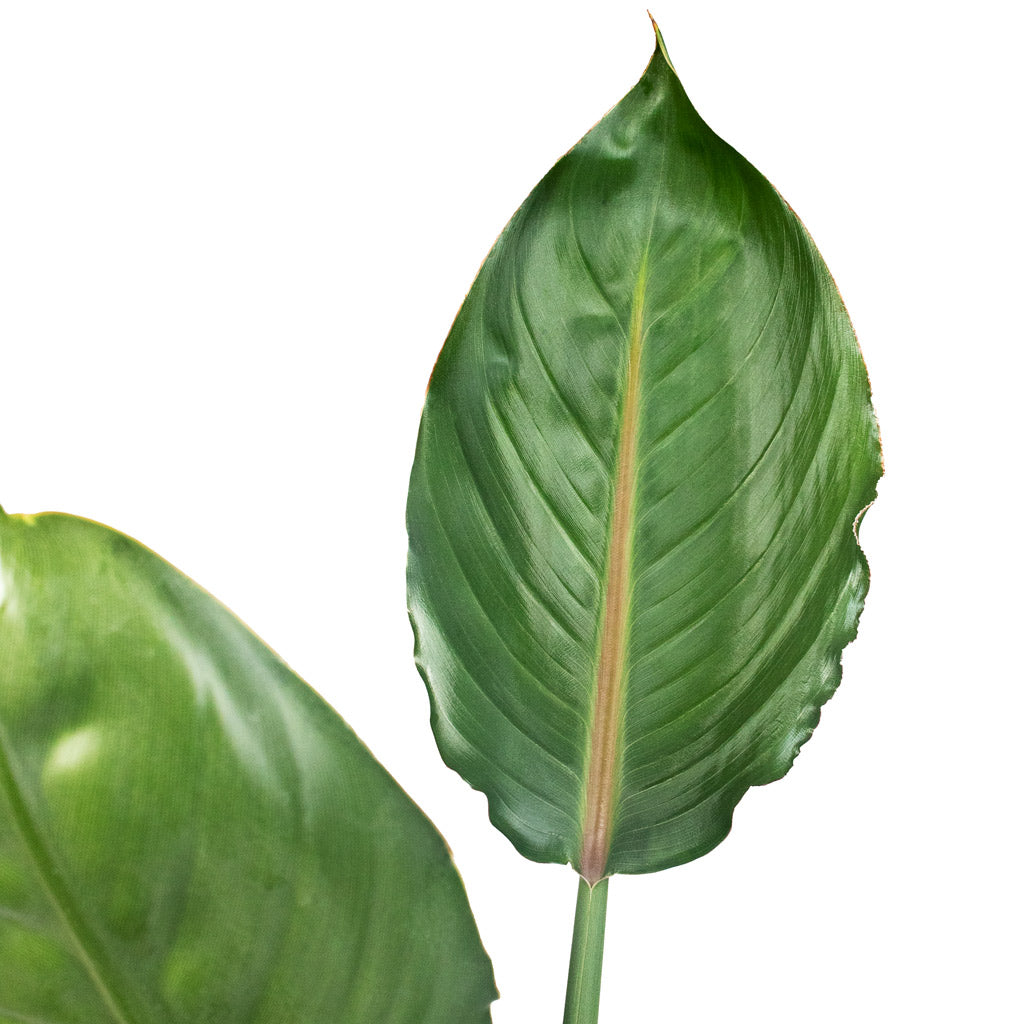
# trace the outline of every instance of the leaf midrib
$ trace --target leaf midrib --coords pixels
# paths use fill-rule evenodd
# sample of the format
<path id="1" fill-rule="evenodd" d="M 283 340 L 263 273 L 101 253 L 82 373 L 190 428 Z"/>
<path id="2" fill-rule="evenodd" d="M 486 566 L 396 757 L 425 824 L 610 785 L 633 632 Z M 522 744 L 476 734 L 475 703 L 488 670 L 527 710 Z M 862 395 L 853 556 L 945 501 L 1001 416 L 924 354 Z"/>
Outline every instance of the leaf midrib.
<path id="1" fill-rule="evenodd" d="M 29 809 L 22 796 L 14 771 L 4 730 L 0 727 L 0 788 L 5 792 L 12 811 L 15 826 L 47 897 L 65 930 L 71 946 L 110 1013 L 114 1024 L 135 1024 L 124 1008 L 122 1002 L 114 993 L 104 975 L 100 955 L 90 949 L 86 936 L 87 931 L 70 896 L 56 871 L 50 854 L 32 819 Z"/>
<path id="2" fill-rule="evenodd" d="M 625 662 L 632 569 L 632 541 L 635 512 L 641 352 L 643 346 L 647 261 L 646 254 L 639 269 L 632 299 L 627 369 L 613 498 L 604 609 L 600 635 L 584 807 L 580 874 L 592 887 L 605 876 L 610 844 L 613 813 L 617 794 Z"/>

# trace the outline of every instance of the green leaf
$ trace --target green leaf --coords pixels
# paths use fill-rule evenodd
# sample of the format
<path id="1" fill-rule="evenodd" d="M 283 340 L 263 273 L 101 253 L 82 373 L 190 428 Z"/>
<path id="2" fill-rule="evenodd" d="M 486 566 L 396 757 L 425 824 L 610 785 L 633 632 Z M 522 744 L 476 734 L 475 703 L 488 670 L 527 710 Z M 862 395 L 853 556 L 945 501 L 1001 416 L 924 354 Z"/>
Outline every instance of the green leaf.
<path id="1" fill-rule="evenodd" d="M 484 1022 L 494 995 L 493 978 L 449 852 L 434 828 L 329 706 L 207 593 L 142 546 L 103 526 L 67 516 L 9 517 L 0 513 L 0 1021 L 66 1024 L 193 1024 L 385 1022 Z"/>
<path id="2" fill-rule="evenodd" d="M 840 650 L 853 638 L 869 578 L 854 526 L 874 495 L 882 464 L 866 374 L 848 317 L 827 269 L 799 220 L 761 174 L 710 130 L 687 99 L 659 36 L 653 59 L 635 88 L 546 175 L 508 224 L 481 269 L 439 357 L 427 395 L 409 493 L 409 599 L 419 667 L 431 694 L 433 727 L 444 760 L 488 796 L 491 818 L 526 857 L 571 863 L 591 882 L 611 873 L 653 871 L 703 856 L 729 833 L 734 807 L 748 787 L 776 780 L 788 770 L 839 681 Z"/>

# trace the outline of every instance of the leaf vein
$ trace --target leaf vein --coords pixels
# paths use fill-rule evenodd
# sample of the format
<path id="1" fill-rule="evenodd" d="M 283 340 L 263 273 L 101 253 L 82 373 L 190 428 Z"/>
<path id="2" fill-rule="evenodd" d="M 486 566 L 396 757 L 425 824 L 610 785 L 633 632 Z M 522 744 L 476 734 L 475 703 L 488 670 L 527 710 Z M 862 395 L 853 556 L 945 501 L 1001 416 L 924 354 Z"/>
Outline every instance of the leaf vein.
<path id="1" fill-rule="evenodd" d="M 5 731 L 0 726 L 0 788 L 6 791 L 16 829 L 29 856 L 45 894 L 63 925 L 72 949 L 89 977 L 116 1024 L 131 1024 L 132 1020 L 124 1008 L 122 999 L 115 994 L 110 980 L 106 975 L 111 971 L 99 951 L 93 947 L 95 940 L 89 933 L 72 901 L 70 894 L 60 879 L 53 861 L 53 855 L 46 847 L 43 837 L 33 821 L 30 811 L 22 796 L 15 772 Z"/>
<path id="2" fill-rule="evenodd" d="M 695 705 L 687 709 L 686 714 L 691 714 L 698 708 L 711 702 L 721 693 L 733 685 L 738 676 L 745 671 L 758 656 L 768 649 L 773 639 L 789 626 L 802 609 L 799 600 L 790 602 L 786 611 L 774 628 L 725 681 Z M 811 570 L 800 589 L 799 594 L 807 593 L 821 577 L 823 568 L 833 556 L 836 549 L 846 539 L 841 529 L 833 528 L 827 541 L 815 556 L 811 566 Z M 669 687 L 677 684 L 682 676 L 677 676 L 647 692 L 643 697 L 643 703 L 648 702 Z M 820 446 L 806 468 L 801 486 L 796 497 L 787 510 L 785 520 L 798 505 L 799 492 L 803 489 L 820 450 Z M 838 528 L 845 513 L 847 500 L 852 490 L 852 481 L 847 487 L 843 500 L 839 505 L 835 523 Z M 719 716 L 691 742 L 695 743 L 716 727 L 723 716 Z M 686 673 L 690 673 L 716 655 L 712 652 L 688 668 Z M 736 631 L 746 626 L 760 611 L 761 601 Z M 777 580 L 767 594 L 774 593 L 785 581 Z M 629 747 L 649 738 L 649 734 L 630 742 Z M 724 714 L 728 714 L 732 705 L 725 705 Z M 834 400 L 830 407 L 830 414 L 835 405 Z M 697 623 L 690 623 L 686 628 L 691 628 Z M 714 607 L 704 614 L 710 614 Z M 777 530 L 772 540 L 779 534 Z M 759 559 L 765 557 L 763 552 Z"/>
<path id="3" fill-rule="evenodd" d="M 547 687 L 531 668 L 526 665 L 508 643 L 502 631 L 477 592 L 471 577 L 462 562 L 458 548 L 449 533 L 446 523 L 440 516 L 436 516 L 439 534 L 443 537 L 452 556 L 455 565 L 466 584 L 467 588 L 482 616 L 482 620 L 488 624 L 497 640 L 513 661 L 522 671 L 524 677 L 533 681 L 541 692 L 575 717 L 579 718 L 579 712 L 564 699 Z M 506 711 L 495 704 L 502 714 L 525 735 L 529 735 L 509 717 Z M 452 644 L 449 646 L 465 669 L 466 666 Z M 467 668 L 467 675 L 479 689 L 483 691 Z M 534 646 L 546 651 L 546 646 L 538 643 Z M 436 510 L 436 505 L 431 502 L 431 507 Z M 555 661 L 562 669 L 566 667 Z"/>
<path id="4" fill-rule="evenodd" d="M 673 438 L 683 426 L 730 388 L 740 375 L 765 336 L 782 290 L 782 286 L 786 274 L 784 266 L 778 280 L 776 290 L 764 321 L 758 333 L 734 371 L 724 383 L 703 401 L 693 408 L 687 411 L 683 417 L 670 426 L 657 438 L 652 442 L 650 448 L 642 459 L 644 463 Z M 661 376 L 657 383 L 661 383 L 701 349 L 710 341 L 710 337 L 698 347 L 692 350 L 667 373 Z"/>
<path id="5" fill-rule="evenodd" d="M 647 565 L 643 569 L 638 576 L 638 580 L 643 578 L 658 567 L 667 559 L 708 529 L 738 498 L 754 477 L 781 435 L 796 400 L 801 390 L 801 385 L 810 357 L 810 344 L 805 350 L 799 377 L 780 419 L 767 443 L 741 479 L 725 499 L 663 552 Z M 675 493 L 676 488 L 658 500 L 648 511 L 647 515 L 653 515 L 653 510 Z"/>
<path id="6" fill-rule="evenodd" d="M 606 457 L 602 455 L 590 434 L 579 412 L 559 385 L 542 350 L 533 327 L 526 314 L 521 292 L 521 287 L 518 276 L 518 270 L 514 269 L 512 274 L 513 282 L 513 295 L 517 312 L 525 330 L 526 336 L 553 393 L 565 409 L 576 426 L 580 435 L 607 474 L 610 471 Z"/>
<path id="7" fill-rule="evenodd" d="M 496 421 L 508 443 L 509 452 L 523 469 L 524 476 L 532 490 L 548 512 L 557 527 L 560 534 L 571 548 L 579 557 L 596 583 L 598 579 L 598 570 L 590 556 L 585 552 L 581 543 L 571 532 L 564 518 L 556 508 L 552 500 L 542 487 L 536 476 L 535 471 L 525 457 L 520 447 L 512 436 L 506 414 L 494 404 Z M 577 604 L 582 608 L 583 604 L 573 591 L 569 589 L 553 565 L 548 561 L 549 568 Z M 583 643 L 580 637 L 570 634 L 566 627 L 565 632 L 578 642 Z M 558 613 L 551 607 L 550 612 L 553 616 Z"/>

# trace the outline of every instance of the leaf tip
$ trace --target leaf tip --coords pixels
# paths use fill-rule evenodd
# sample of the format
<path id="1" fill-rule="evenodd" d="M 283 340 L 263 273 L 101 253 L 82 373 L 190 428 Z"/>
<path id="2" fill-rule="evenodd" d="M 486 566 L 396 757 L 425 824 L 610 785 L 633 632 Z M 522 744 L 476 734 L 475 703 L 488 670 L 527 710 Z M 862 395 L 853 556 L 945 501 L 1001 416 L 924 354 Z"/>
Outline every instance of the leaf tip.
<path id="1" fill-rule="evenodd" d="M 656 20 L 648 8 L 647 13 L 652 25 L 656 39 L 656 43 L 655 56 L 660 55 L 671 69 L 678 74 L 668 53 L 664 38 Z"/>

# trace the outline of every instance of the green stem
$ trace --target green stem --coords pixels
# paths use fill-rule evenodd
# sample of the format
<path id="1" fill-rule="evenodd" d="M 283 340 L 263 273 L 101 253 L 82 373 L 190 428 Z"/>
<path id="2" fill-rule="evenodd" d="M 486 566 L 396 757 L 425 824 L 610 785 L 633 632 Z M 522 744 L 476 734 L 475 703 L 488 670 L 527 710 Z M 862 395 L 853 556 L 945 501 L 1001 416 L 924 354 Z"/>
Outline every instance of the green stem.
<path id="1" fill-rule="evenodd" d="M 563 1024 L 597 1024 L 599 1004 L 608 888 L 608 879 L 604 878 L 592 888 L 581 876 L 578 891 Z"/>

